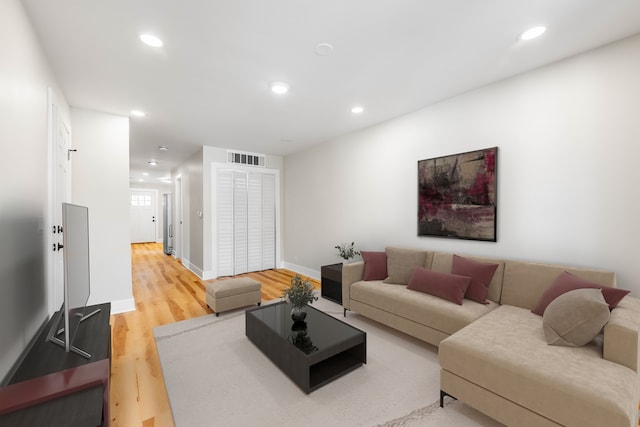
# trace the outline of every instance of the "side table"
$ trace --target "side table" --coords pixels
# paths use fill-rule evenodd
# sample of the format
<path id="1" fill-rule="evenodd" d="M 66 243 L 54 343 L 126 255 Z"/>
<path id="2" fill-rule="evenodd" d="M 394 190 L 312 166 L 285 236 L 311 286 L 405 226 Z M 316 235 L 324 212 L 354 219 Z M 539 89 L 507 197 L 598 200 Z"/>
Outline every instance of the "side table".
<path id="1" fill-rule="evenodd" d="M 342 304 L 342 263 L 321 266 L 321 296 L 324 298 L 339 304 Z"/>

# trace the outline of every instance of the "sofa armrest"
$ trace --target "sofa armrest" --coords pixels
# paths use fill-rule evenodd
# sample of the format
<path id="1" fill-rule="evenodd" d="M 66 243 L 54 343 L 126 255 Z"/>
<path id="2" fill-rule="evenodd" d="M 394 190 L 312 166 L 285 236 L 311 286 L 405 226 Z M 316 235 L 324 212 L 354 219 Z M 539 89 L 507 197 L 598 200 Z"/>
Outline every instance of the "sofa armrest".
<path id="1" fill-rule="evenodd" d="M 626 295 L 616 308 L 612 310 L 610 319 L 604 329 L 604 335 L 603 358 L 620 364 L 628 367 L 637 373 L 640 372 L 640 299 Z"/>
<path id="2" fill-rule="evenodd" d="M 364 262 L 360 261 L 349 264 L 344 264 L 342 268 L 342 304 L 345 309 L 350 309 L 350 289 L 352 284 L 357 282 L 363 280 L 364 274 Z"/>

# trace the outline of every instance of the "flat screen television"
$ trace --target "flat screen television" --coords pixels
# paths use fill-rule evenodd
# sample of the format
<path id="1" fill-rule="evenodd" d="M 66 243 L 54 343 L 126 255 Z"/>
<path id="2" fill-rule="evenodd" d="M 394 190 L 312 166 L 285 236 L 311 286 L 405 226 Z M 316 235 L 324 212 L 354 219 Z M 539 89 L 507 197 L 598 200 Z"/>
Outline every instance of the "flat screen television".
<path id="1" fill-rule="evenodd" d="M 64 267 L 64 301 L 60 311 L 56 313 L 57 321 L 53 321 L 47 340 L 64 347 L 67 352 L 71 351 L 84 357 L 91 358 L 90 354 L 74 346 L 76 334 L 82 322 L 100 311 L 99 309 L 91 313 L 85 314 L 84 311 L 90 295 L 89 222 L 88 208 L 68 203 L 62 203 L 62 226 L 63 244 L 61 248 L 63 253 Z"/>

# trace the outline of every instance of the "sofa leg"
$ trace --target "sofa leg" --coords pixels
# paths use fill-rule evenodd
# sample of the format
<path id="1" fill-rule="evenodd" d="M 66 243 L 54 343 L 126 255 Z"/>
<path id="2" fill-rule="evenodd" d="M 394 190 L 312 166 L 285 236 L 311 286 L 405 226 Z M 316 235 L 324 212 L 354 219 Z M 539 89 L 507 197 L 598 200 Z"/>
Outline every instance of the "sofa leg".
<path id="1" fill-rule="evenodd" d="M 219 317 L 219 313 L 217 311 L 216 313 L 216 317 Z"/>
<path id="2" fill-rule="evenodd" d="M 346 316 L 347 309 L 346 308 L 342 309 L 344 310 L 343 315 L 343 317 L 347 317 Z"/>
<path id="3" fill-rule="evenodd" d="M 444 406 L 444 398 L 447 396 L 455 400 L 457 400 L 455 397 L 447 393 L 442 390 L 440 390 L 440 407 L 443 408 Z"/>
<path id="4" fill-rule="evenodd" d="M 258 301 L 257 306 L 261 306 L 261 302 L 259 302 Z"/>

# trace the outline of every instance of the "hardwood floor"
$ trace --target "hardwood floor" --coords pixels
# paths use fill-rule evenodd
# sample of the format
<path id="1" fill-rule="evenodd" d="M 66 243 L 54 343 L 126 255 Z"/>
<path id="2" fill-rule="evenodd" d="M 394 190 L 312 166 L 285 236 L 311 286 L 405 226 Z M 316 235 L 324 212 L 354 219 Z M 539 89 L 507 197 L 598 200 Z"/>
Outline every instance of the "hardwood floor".
<path id="1" fill-rule="evenodd" d="M 132 280 L 136 311 L 111 316 L 112 338 L 111 406 L 110 413 L 113 427 L 156 426 L 174 426 L 153 336 L 153 327 L 212 313 L 205 303 L 205 285 L 213 281 L 202 281 L 174 258 L 163 253 L 161 244 L 132 244 Z M 240 275 L 261 281 L 263 301 L 279 298 L 284 288 L 288 286 L 295 273 L 289 270 L 277 269 Z M 314 279 L 310 281 L 319 289 L 320 283 Z"/>

